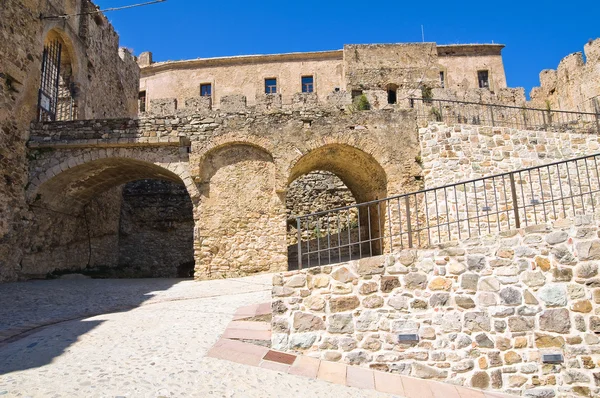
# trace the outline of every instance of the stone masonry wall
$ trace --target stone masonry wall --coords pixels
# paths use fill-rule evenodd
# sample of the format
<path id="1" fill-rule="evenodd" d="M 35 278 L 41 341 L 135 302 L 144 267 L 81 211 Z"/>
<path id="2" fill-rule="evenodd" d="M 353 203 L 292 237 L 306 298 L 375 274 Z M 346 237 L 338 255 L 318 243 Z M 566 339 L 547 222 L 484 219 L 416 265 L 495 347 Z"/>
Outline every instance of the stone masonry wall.
<path id="1" fill-rule="evenodd" d="M 584 47 L 585 61 L 581 52 L 573 53 L 562 59 L 556 70 L 545 70 L 540 73 L 540 87 L 533 88 L 530 94 L 531 103 L 544 109 L 548 106 L 558 109 L 585 112 L 600 112 L 600 38 L 588 42 Z"/>
<path id="2" fill-rule="evenodd" d="M 21 263 L 26 249 L 23 244 L 34 231 L 28 230 L 28 226 L 39 225 L 42 220 L 35 220 L 37 213 L 28 208 L 25 196 L 27 182 L 28 155 L 26 147 L 30 123 L 36 119 L 38 94 L 44 41 L 49 32 L 56 32 L 65 42 L 65 51 L 69 51 L 75 80 L 80 117 L 129 117 L 137 115 L 137 97 L 139 81 L 139 69 L 131 55 L 125 51 L 118 53 L 118 36 L 106 18 L 101 15 L 86 15 L 65 19 L 41 19 L 40 15 L 76 14 L 83 11 L 95 10 L 95 6 L 87 0 L 50 1 L 46 0 L 12 0 L 3 2 L 0 11 L 0 101 L 0 281 L 14 280 L 25 271 Z M 65 219 L 58 222 L 71 223 Z M 43 230 L 53 226 L 42 226 Z"/>
<path id="3" fill-rule="evenodd" d="M 599 135 L 584 133 L 520 130 L 500 127 L 482 127 L 470 125 L 447 126 L 439 123 L 430 123 L 428 127 L 419 129 L 424 180 L 426 188 L 431 188 L 477 178 L 516 170 L 595 153 L 600 149 Z"/>
<path id="4" fill-rule="evenodd" d="M 600 389 L 600 280 L 598 273 L 600 247 L 598 218 L 588 215 L 512 231 L 496 236 L 491 235 L 453 242 L 426 250 L 404 250 L 393 254 L 276 275 L 273 280 L 273 348 L 371 368 L 463 385 L 533 397 L 599 396 Z M 543 354 L 562 354 L 564 359 L 558 363 L 542 363 Z M 417 334 L 417 341 L 398 341 L 401 334 Z"/>
<path id="5" fill-rule="evenodd" d="M 193 205 L 188 193 L 183 185 L 159 180 L 142 180 L 125 184 L 123 191 L 123 202 L 120 214 L 118 263 L 123 275 L 143 277 L 187 277 L 192 276 L 194 266 L 193 239 L 194 220 L 193 215 Z"/>

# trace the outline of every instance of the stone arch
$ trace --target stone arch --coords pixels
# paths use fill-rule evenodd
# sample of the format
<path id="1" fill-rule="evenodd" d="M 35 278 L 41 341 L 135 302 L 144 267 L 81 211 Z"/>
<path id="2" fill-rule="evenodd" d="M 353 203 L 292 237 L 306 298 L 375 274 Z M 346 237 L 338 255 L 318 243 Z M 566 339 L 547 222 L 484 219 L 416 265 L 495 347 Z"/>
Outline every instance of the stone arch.
<path id="1" fill-rule="evenodd" d="M 354 198 L 358 204 L 385 198 L 387 194 L 387 176 L 385 171 L 373 155 L 352 145 L 336 142 L 319 146 L 309 151 L 296 159 L 291 166 L 287 183 L 290 184 L 298 178 L 312 172 L 319 170 L 330 172 L 336 175 L 352 193 Z M 341 227 L 345 230 L 363 228 L 363 232 L 368 231 L 373 240 L 365 247 L 356 240 L 356 248 L 360 254 L 364 250 L 370 253 L 379 254 L 382 249 L 381 242 L 376 240 L 385 223 L 385 210 L 378 205 L 361 205 L 360 210 L 354 209 L 346 210 L 349 222 L 354 219 L 358 222 L 355 228 L 351 223 Z M 313 237 L 313 228 L 324 230 L 321 221 L 317 220 L 315 225 L 311 224 L 312 219 L 305 219 L 306 225 L 301 225 L 300 237 L 314 243 L 319 240 L 319 233 Z M 335 226 L 326 225 L 329 240 L 332 229 L 335 235 L 334 240 L 342 239 L 339 222 L 334 220 Z M 288 251 L 290 267 L 294 267 L 294 247 L 290 246 Z M 351 249 L 344 253 L 340 249 L 333 257 L 338 258 L 351 256 Z M 341 242 L 351 248 L 350 244 L 354 238 L 348 238 L 348 242 Z M 316 260 L 322 263 L 321 259 L 318 255 Z M 328 255 L 327 261 L 331 261 Z"/>
<path id="2" fill-rule="evenodd" d="M 197 183 L 207 183 L 206 177 L 206 171 L 203 169 L 209 156 L 227 147 L 240 146 L 245 146 L 254 148 L 268 155 L 273 162 L 276 163 L 276 175 L 278 180 L 281 173 L 279 165 L 274 155 L 275 148 L 272 142 L 266 138 L 247 134 L 229 133 L 221 136 L 215 137 L 207 144 L 198 142 L 192 143 L 192 156 L 190 157 L 191 171 L 194 176 Z"/>
<path id="3" fill-rule="evenodd" d="M 372 154 L 375 151 L 363 150 L 356 146 L 345 143 L 331 142 L 313 148 L 292 161 L 288 174 L 287 185 L 299 177 L 312 171 L 319 170 L 332 172 L 344 182 L 352 192 L 358 203 L 370 201 L 386 197 L 387 191 L 387 177 L 384 169 Z"/>
<path id="4" fill-rule="evenodd" d="M 32 231 L 25 244 L 26 250 L 22 264 L 23 274 L 32 277 L 42 277 L 51 272 L 107 272 L 109 276 L 171 277 L 188 275 L 186 269 L 193 270 L 195 225 L 197 221 L 194 209 L 198 201 L 198 193 L 184 165 L 178 161 L 178 147 L 146 150 L 128 148 L 58 151 L 52 155 L 60 160 L 48 171 L 36 177 L 28 192 L 30 208 L 33 216 Z M 165 195 L 171 189 L 176 189 L 178 197 L 182 198 L 174 208 L 173 200 L 152 199 L 151 195 Z M 36 159 L 33 170 L 52 162 L 52 158 Z M 142 183 L 130 190 L 126 208 L 125 189 L 133 182 Z M 153 214 L 150 205 L 162 208 Z M 135 200 L 141 200 L 140 204 L 131 206 Z M 160 185 L 161 181 L 174 184 Z"/>
<path id="5" fill-rule="evenodd" d="M 198 191 L 191 179 L 185 166 L 179 162 L 162 162 L 152 161 L 154 157 L 161 159 L 160 153 L 150 156 L 136 150 L 128 150 L 122 148 L 109 156 L 108 150 L 99 150 L 68 155 L 60 162 L 41 174 L 33 178 L 27 191 L 27 197 L 30 203 L 43 203 L 53 209 L 58 211 L 78 209 L 92 197 L 111 188 L 131 181 L 143 179 L 156 179 L 182 183 L 186 188 L 193 201 L 198 199 Z"/>

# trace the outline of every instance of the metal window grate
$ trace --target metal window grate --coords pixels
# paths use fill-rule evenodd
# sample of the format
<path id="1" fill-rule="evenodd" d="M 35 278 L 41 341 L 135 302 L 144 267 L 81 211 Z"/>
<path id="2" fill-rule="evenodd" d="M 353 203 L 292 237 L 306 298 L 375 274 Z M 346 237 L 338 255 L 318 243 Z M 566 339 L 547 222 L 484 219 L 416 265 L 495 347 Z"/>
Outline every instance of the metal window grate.
<path id="1" fill-rule="evenodd" d="M 62 75 L 65 71 L 61 71 L 61 61 L 62 45 L 57 39 L 44 46 L 42 61 L 41 80 L 38 95 L 38 121 L 74 120 L 77 115 L 77 110 L 74 98 L 75 85 L 70 80 L 70 69 L 68 77 Z"/>

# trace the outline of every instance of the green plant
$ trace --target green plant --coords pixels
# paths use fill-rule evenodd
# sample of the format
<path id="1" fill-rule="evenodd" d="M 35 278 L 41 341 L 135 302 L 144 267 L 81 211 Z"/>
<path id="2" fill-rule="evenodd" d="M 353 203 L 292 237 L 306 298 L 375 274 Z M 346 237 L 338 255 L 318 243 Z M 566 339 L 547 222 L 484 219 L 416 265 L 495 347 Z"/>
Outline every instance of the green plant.
<path id="1" fill-rule="evenodd" d="M 431 117 L 432 117 L 438 122 L 442 121 L 442 116 L 440 110 L 434 107 L 432 107 L 429 112 Z"/>
<path id="2" fill-rule="evenodd" d="M 370 104 L 365 94 L 361 94 L 361 95 L 354 98 L 353 104 L 356 110 L 360 111 L 369 110 L 370 108 Z"/>
<path id="3" fill-rule="evenodd" d="M 416 157 L 415 155 L 415 162 L 421 166 L 423 165 L 423 161 L 421 155 L 417 155 Z"/>
<path id="4" fill-rule="evenodd" d="M 433 95 L 432 88 L 426 85 L 422 85 L 421 88 L 422 98 L 424 102 L 429 104 L 432 103 Z"/>

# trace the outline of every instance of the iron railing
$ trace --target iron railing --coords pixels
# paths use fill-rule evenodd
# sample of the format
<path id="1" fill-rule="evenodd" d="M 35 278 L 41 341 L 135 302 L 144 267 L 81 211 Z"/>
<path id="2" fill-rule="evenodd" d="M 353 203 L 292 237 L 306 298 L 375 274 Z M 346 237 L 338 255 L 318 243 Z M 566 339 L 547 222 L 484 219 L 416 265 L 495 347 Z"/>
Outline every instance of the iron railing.
<path id="1" fill-rule="evenodd" d="M 548 130 L 588 132 L 600 134 L 600 110 L 596 107 L 596 112 L 580 112 L 512 106 L 487 103 L 481 103 L 439 99 L 409 98 L 408 107 L 415 109 L 417 118 L 423 120 L 443 122 L 450 124 L 470 124 L 497 127 L 508 127 L 529 130 Z"/>
<path id="2" fill-rule="evenodd" d="M 326 211 L 296 217 L 298 264 L 299 268 L 340 262 L 388 253 L 398 249 L 427 247 L 449 241 L 505 231 L 596 211 L 600 204 L 600 153 L 573 159 L 467 181 Z"/>

